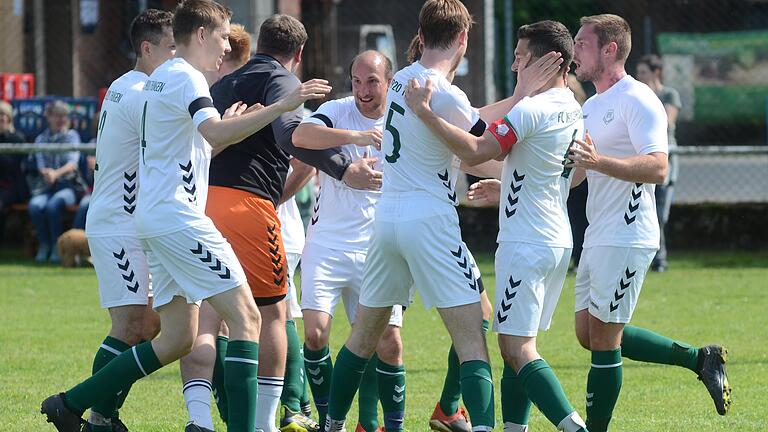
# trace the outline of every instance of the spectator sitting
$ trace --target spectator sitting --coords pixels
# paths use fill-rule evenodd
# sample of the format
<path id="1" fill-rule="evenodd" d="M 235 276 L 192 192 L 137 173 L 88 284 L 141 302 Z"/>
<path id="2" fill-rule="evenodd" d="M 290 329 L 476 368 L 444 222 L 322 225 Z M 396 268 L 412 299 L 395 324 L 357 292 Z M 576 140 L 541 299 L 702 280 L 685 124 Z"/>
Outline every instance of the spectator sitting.
<path id="1" fill-rule="evenodd" d="M 55 247 L 57 239 L 62 232 L 62 210 L 67 206 L 74 205 L 82 196 L 84 189 L 78 178 L 79 151 L 72 151 L 64 153 L 39 152 L 34 155 L 34 166 L 39 176 L 33 178 L 30 185 L 31 198 L 29 204 L 29 213 L 40 243 L 35 260 L 42 263 L 47 259 L 56 264 L 61 261 Z M 56 100 L 47 105 L 45 111 L 48 128 L 35 138 L 35 143 L 80 144 L 79 133 L 69 128 L 70 106 L 64 102 Z"/>
<path id="2" fill-rule="evenodd" d="M 2 244 L 2 238 L 4 232 L 5 220 L 10 205 L 26 201 L 27 198 L 26 187 L 21 167 L 24 156 L 22 155 L 8 154 L 10 155 L 0 155 L 0 244 Z M 25 140 L 23 136 L 15 131 L 13 123 L 13 113 L 11 105 L 3 101 L 0 101 L 0 143 L 23 143 Z"/>

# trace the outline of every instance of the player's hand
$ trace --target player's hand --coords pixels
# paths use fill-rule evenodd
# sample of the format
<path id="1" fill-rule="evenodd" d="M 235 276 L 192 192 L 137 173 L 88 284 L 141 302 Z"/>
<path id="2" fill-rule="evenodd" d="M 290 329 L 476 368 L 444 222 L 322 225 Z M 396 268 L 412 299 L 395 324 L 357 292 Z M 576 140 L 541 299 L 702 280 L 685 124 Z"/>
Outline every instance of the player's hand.
<path id="1" fill-rule="evenodd" d="M 405 92 L 405 96 L 406 102 L 410 109 L 419 117 L 431 111 L 430 105 L 433 88 L 431 80 L 427 79 L 423 88 L 421 87 L 417 80 L 412 78 L 409 82 Z"/>
<path id="2" fill-rule="evenodd" d="M 468 200 L 477 206 L 489 206 L 496 205 L 500 202 L 501 186 L 501 182 L 496 179 L 483 179 L 471 185 L 468 190 L 467 195 Z"/>
<path id="3" fill-rule="evenodd" d="M 227 108 L 222 116 L 222 119 L 226 119 L 240 116 L 245 112 L 248 106 L 241 101 L 233 103 L 229 108 Z"/>
<path id="4" fill-rule="evenodd" d="M 563 61 L 561 53 L 552 51 L 543 56 L 530 64 L 531 53 L 526 54 L 520 61 L 518 65 L 517 78 L 517 82 L 514 92 L 521 96 L 531 96 L 553 78 L 559 71 Z"/>
<path id="5" fill-rule="evenodd" d="M 377 150 L 381 150 L 381 143 L 383 135 L 380 129 L 374 128 L 367 131 L 357 131 L 354 135 L 353 145 L 354 144 L 361 147 L 374 146 Z"/>
<path id="6" fill-rule="evenodd" d="M 321 79 L 312 79 L 303 83 L 290 94 L 279 101 L 284 112 L 292 111 L 302 105 L 305 101 L 313 99 L 321 99 L 331 92 L 332 87 L 328 85 L 328 81 Z"/>
<path id="7" fill-rule="evenodd" d="M 380 190 L 382 183 L 382 172 L 372 169 L 378 158 L 372 158 L 364 157 L 353 162 L 348 166 L 343 176 L 342 181 L 348 186 L 355 189 L 364 190 Z"/>
<path id="8" fill-rule="evenodd" d="M 582 168 L 592 170 L 599 171 L 600 161 L 600 156 L 598 153 L 589 133 L 587 132 L 584 140 L 578 139 L 574 139 L 574 145 L 570 147 L 569 156 L 571 163 L 565 165 L 567 167 Z"/>
<path id="9" fill-rule="evenodd" d="M 249 106 L 243 113 L 243 114 L 247 114 L 252 112 L 257 111 L 265 107 L 261 104 L 260 103 L 256 103 L 256 104 Z"/>

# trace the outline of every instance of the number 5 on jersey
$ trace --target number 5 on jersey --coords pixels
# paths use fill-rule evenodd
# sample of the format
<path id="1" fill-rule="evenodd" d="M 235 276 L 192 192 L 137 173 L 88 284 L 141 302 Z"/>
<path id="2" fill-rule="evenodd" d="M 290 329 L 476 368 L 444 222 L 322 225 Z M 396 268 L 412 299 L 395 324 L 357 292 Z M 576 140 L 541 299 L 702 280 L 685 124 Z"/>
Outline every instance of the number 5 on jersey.
<path id="1" fill-rule="evenodd" d="M 385 160 L 390 163 L 395 163 L 399 159 L 400 155 L 399 151 L 401 147 L 400 135 L 399 132 L 392 123 L 393 116 L 396 111 L 398 114 L 405 116 L 405 111 L 403 107 L 394 102 L 391 102 L 386 120 L 385 129 L 391 133 L 393 138 L 393 150 L 391 155 L 385 155 Z"/>

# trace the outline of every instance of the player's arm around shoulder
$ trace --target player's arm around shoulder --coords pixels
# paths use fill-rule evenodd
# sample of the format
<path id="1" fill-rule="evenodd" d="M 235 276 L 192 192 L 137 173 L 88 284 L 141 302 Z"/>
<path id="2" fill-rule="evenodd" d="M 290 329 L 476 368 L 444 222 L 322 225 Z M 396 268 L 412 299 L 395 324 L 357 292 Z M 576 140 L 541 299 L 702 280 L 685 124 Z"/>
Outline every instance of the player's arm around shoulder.
<path id="1" fill-rule="evenodd" d="M 313 79 L 299 85 L 295 90 L 276 102 L 266 107 L 255 105 L 249 107 L 241 102 L 237 102 L 228 108 L 220 119 L 215 116 L 201 123 L 198 129 L 205 139 L 210 143 L 214 150 L 220 150 L 232 144 L 239 142 L 270 124 L 284 113 L 293 111 L 307 100 L 322 98 L 330 92 L 331 88 L 325 80 Z"/>
<path id="2" fill-rule="evenodd" d="M 503 153 L 503 148 L 494 135 L 487 131 L 483 132 L 480 136 L 474 135 L 450 123 L 439 116 L 433 111 L 430 105 L 433 88 L 432 81 L 426 80 L 424 87 L 420 86 L 417 80 L 411 78 L 405 93 L 406 102 L 409 107 L 430 130 L 457 156 L 467 165 L 473 166 L 497 157 Z"/>
<path id="3" fill-rule="evenodd" d="M 377 129 L 362 131 L 342 129 L 335 126 L 339 116 L 341 102 L 336 100 L 323 103 L 314 114 L 304 120 L 295 130 L 292 137 L 293 145 L 299 148 L 319 150 L 333 148 L 349 144 L 365 147 L 370 145 L 380 149 L 382 134 L 381 130 Z"/>

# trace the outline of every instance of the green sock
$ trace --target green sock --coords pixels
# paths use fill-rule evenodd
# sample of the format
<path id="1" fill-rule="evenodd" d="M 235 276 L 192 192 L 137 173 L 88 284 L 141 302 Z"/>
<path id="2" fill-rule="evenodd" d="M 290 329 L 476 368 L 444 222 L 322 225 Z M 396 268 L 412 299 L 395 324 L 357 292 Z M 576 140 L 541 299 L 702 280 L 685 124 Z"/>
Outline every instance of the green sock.
<path id="1" fill-rule="evenodd" d="M 113 413 L 112 418 L 113 421 L 119 419 L 119 414 L 118 410 L 122 408 L 127 398 L 129 392 L 133 384 L 129 384 L 128 386 L 121 391 L 118 395 L 116 408 Z M 142 339 L 138 342 L 141 343 L 151 341 L 151 340 Z"/>
<path id="2" fill-rule="evenodd" d="M 448 354 L 448 366 L 441 395 L 439 402 L 442 412 L 450 417 L 458 411 L 461 394 L 460 381 L 460 374 L 459 359 L 452 344 Z M 489 321 L 484 319 L 482 324 L 484 335 L 489 327 Z"/>
<path id="3" fill-rule="evenodd" d="M 130 349 L 129 345 L 118 339 L 107 336 L 102 343 L 95 356 L 93 361 L 92 374 L 95 374 L 107 364 L 121 353 Z M 131 386 L 128 386 L 112 397 L 101 400 L 92 407 L 92 411 L 96 412 L 105 418 L 113 418 L 119 406 L 124 399 L 123 395 L 127 396 Z"/>
<path id="4" fill-rule="evenodd" d="M 229 340 L 228 336 L 217 336 L 216 343 L 216 353 L 214 366 L 211 383 L 213 396 L 221 419 L 226 425 L 228 417 L 228 404 L 225 383 L 225 366 L 224 361 L 227 352 Z"/>
<path id="5" fill-rule="evenodd" d="M 622 356 L 633 360 L 645 362 L 681 366 L 697 372 L 698 349 L 684 343 L 673 340 L 643 328 L 628 325 L 624 328 L 621 345 Z"/>
<path id="6" fill-rule="evenodd" d="M 616 403 L 620 392 L 622 381 L 622 369 L 621 348 L 610 351 L 592 351 L 592 366 L 589 372 L 587 385 L 586 406 L 587 418 L 586 422 L 589 432 L 606 432 Z"/>
<path id="7" fill-rule="evenodd" d="M 364 372 L 368 363 L 368 359 L 358 356 L 353 353 L 344 345 L 337 356 L 332 379 L 328 410 L 328 417 L 334 420 L 340 421 L 344 421 L 360 384 Z"/>
<path id="8" fill-rule="evenodd" d="M 553 425 L 558 427 L 562 421 L 564 419 L 574 412 L 572 405 L 568 401 L 561 384 L 552 370 L 545 360 L 541 359 L 537 359 L 526 364 L 519 372 L 519 379 L 522 383 L 529 398 Z"/>
<path id="9" fill-rule="evenodd" d="M 384 427 L 387 432 L 395 432 L 404 430 L 405 401 L 406 397 L 405 389 L 406 385 L 406 373 L 404 365 L 394 366 L 384 362 L 379 358 L 377 368 L 379 385 L 378 386 L 379 395 L 381 402 L 384 419 Z"/>
<path id="10" fill-rule="evenodd" d="M 109 425 L 95 425 L 91 424 L 90 427 L 90 431 L 93 432 L 113 432 L 113 430 L 111 424 Z"/>
<path id="11" fill-rule="evenodd" d="M 64 397 L 67 405 L 72 411 L 81 415 L 88 408 L 103 400 L 112 397 L 118 392 L 139 379 L 152 373 L 163 366 L 152 349 L 151 343 L 145 342 L 125 351 L 103 367 L 95 374 L 66 392 Z"/>
<path id="12" fill-rule="evenodd" d="M 304 349 L 304 363 L 307 374 L 308 383 L 314 399 L 321 426 L 325 425 L 325 419 L 328 412 L 328 406 L 333 368 L 333 364 L 328 346 L 316 351 L 309 349 L 305 344 Z"/>
<path id="13" fill-rule="evenodd" d="M 301 345 L 294 320 L 286 320 L 287 346 L 287 353 L 284 380 L 284 384 L 281 396 L 281 403 L 294 412 L 300 412 L 300 399 L 304 386 L 302 372 L 304 365 L 301 353 Z"/>
<path id="14" fill-rule="evenodd" d="M 488 428 L 493 429 L 495 423 L 494 418 L 494 408 L 493 385 L 492 375 L 490 366 L 487 362 L 480 360 L 472 360 L 460 364 L 460 381 L 462 397 L 472 422 L 473 427 L 483 426 Z"/>
<path id="15" fill-rule="evenodd" d="M 300 398 L 300 405 L 303 411 L 303 407 L 310 407 L 309 388 L 308 383 L 306 377 L 306 373 L 305 368 L 302 364 L 302 367 L 300 371 L 301 375 L 302 390 Z M 304 356 L 303 347 L 300 351 L 301 358 L 305 357 Z"/>
<path id="16" fill-rule="evenodd" d="M 227 430 L 234 432 L 251 432 L 255 430 L 256 407 L 258 391 L 257 379 L 258 365 L 258 352 L 259 346 L 257 342 L 242 340 L 229 340 L 225 360 L 225 383 L 228 405 L 228 417 Z"/>
<path id="17" fill-rule="evenodd" d="M 512 367 L 505 365 L 501 382 L 502 416 L 504 423 L 513 423 L 519 425 L 528 425 L 529 418 L 532 405 L 522 381 Z"/>
<path id="18" fill-rule="evenodd" d="M 379 425 L 378 420 L 379 386 L 378 375 L 376 371 L 378 360 L 377 353 L 369 360 L 359 386 L 358 403 L 359 412 L 358 419 L 360 424 L 366 432 L 373 432 L 377 430 Z"/>

